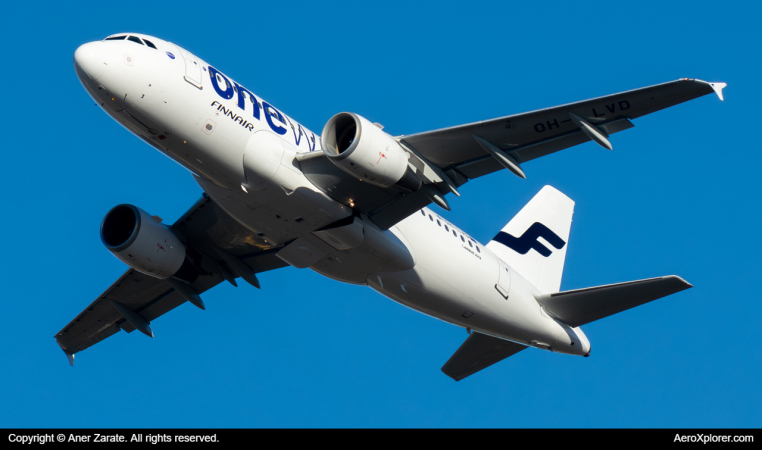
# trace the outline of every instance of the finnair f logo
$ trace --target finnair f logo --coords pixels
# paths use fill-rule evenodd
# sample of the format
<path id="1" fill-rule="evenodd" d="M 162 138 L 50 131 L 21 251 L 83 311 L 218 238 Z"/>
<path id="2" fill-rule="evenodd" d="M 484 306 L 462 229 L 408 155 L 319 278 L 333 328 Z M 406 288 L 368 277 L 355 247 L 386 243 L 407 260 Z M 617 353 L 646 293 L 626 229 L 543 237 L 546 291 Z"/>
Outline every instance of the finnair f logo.
<path id="1" fill-rule="evenodd" d="M 552 251 L 537 240 L 540 236 L 558 250 L 562 249 L 566 243 L 557 235 L 543 224 L 536 221 L 518 238 L 502 231 L 492 240 L 502 244 L 514 250 L 521 255 L 525 254 L 532 248 L 545 257 L 551 256 Z"/>

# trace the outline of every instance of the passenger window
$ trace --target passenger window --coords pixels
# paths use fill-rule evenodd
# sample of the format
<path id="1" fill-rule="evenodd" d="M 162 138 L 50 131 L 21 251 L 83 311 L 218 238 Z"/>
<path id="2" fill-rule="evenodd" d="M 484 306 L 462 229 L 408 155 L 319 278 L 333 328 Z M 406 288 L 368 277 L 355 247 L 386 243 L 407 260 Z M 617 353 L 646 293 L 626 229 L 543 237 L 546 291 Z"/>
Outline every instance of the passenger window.
<path id="1" fill-rule="evenodd" d="M 480 250 L 478 244 L 476 247 L 477 252 L 481 253 L 480 252 Z"/>
<path id="2" fill-rule="evenodd" d="M 151 41 L 144 39 L 145 44 L 149 47 L 154 48 L 152 49 L 157 49 L 157 48 Z"/>
<path id="3" fill-rule="evenodd" d="M 452 232 L 455 237 L 457 237 L 457 234 L 455 230 L 453 228 Z"/>
<path id="4" fill-rule="evenodd" d="M 121 36 L 109 37 L 104 40 L 124 40 L 126 36 L 122 35 L 124 36 Z"/>
<path id="5" fill-rule="evenodd" d="M 221 86 L 224 84 L 225 86 L 225 90 L 231 89 L 230 88 L 230 83 L 227 78 L 221 78 L 223 77 L 219 74 L 217 74 L 217 84 Z"/>
<path id="6" fill-rule="evenodd" d="M 473 245 L 471 241 L 469 239 L 468 243 L 470 247 L 473 247 Z"/>
<path id="7" fill-rule="evenodd" d="M 433 223 L 433 218 L 430 214 L 429 217 L 430 219 Z"/>
<path id="8" fill-rule="evenodd" d="M 441 224 L 439 220 L 437 220 L 438 227 L 439 225 L 441 228 Z"/>
<path id="9" fill-rule="evenodd" d="M 464 241 L 465 243 L 465 240 L 463 236 L 461 235 L 460 237 L 463 243 Z"/>
<path id="10" fill-rule="evenodd" d="M 449 229 L 447 225 L 445 223 L 445 230 L 449 232 Z"/>
<path id="11" fill-rule="evenodd" d="M 422 209 L 421 211 L 422 215 L 424 215 L 424 218 L 426 214 L 425 213 Z"/>

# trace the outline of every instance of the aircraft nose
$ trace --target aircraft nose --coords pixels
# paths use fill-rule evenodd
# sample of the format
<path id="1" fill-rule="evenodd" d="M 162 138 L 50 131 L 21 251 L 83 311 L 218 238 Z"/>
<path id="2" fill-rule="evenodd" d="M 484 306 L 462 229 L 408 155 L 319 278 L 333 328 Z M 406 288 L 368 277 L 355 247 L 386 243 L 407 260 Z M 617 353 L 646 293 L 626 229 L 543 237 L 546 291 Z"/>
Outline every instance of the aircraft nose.
<path id="1" fill-rule="evenodd" d="M 77 49 L 74 54 L 74 61 L 75 69 L 80 79 L 84 82 L 90 79 L 94 81 L 98 79 L 103 74 L 107 67 L 106 59 L 107 55 L 107 51 L 104 47 L 104 42 L 97 41 L 84 44 Z"/>

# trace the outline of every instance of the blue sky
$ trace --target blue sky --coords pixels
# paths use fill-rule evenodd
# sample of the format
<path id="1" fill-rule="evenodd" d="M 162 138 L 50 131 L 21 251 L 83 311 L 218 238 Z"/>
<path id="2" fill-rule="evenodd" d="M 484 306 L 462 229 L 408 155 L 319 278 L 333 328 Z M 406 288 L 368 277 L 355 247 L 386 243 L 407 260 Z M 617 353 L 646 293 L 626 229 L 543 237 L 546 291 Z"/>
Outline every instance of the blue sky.
<path id="1" fill-rule="evenodd" d="M 0 365 L 0 427 L 760 427 L 762 354 L 758 342 L 760 303 L 759 109 L 759 2 L 619 2 L 615 3 L 404 2 L 254 3 L 250 6 L 203 2 L 152 3 L 96 2 L 77 4 L 16 2 L 6 8 L 2 34 L 8 66 L 2 73 L 5 170 L 2 178 L 4 255 L 0 263 L 3 356 Z M 209 62 L 317 133 L 335 112 L 352 111 L 384 125 L 390 134 L 407 134 L 547 107 L 686 77 L 728 82 L 724 103 L 710 95 L 634 121 L 635 127 L 612 137 L 613 153 L 590 143 L 525 164 L 526 181 L 504 171 L 466 184 L 446 217 L 479 240 L 486 243 L 543 185 L 551 184 L 576 201 L 562 290 L 672 274 L 683 276 L 695 288 L 583 327 L 592 343 L 592 357 L 582 358 L 530 349 L 456 384 L 439 369 L 467 336 L 463 330 L 404 308 L 367 288 L 340 284 L 306 270 L 287 268 L 259 275 L 263 289 L 222 285 L 205 294 L 206 312 L 186 304 L 151 324 L 157 337 L 120 333 L 78 355 L 72 369 L 52 337 L 125 271 L 125 266 L 104 249 L 97 234 L 103 215 L 113 206 L 127 201 L 173 223 L 202 193 L 187 171 L 127 132 L 93 104 L 75 76 L 71 58 L 77 46 L 120 31 L 142 32 L 175 42 Z"/>

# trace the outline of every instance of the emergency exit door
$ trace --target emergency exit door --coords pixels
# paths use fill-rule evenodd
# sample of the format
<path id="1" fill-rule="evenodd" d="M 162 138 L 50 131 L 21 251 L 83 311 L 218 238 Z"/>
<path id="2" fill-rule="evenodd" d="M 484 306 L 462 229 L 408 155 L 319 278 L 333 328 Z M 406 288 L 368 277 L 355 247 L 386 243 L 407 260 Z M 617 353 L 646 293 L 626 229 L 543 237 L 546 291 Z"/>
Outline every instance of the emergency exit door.
<path id="1" fill-rule="evenodd" d="M 509 296 L 511 279 L 510 274 L 510 269 L 502 260 L 498 259 L 499 273 L 498 280 L 495 287 L 500 294 L 507 300 Z"/>
<path id="2" fill-rule="evenodd" d="M 201 64 L 195 56 L 183 49 L 180 49 L 185 63 L 185 73 L 184 77 L 186 81 L 198 88 L 203 89 L 202 80 L 202 69 Z"/>

